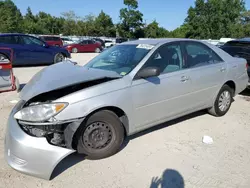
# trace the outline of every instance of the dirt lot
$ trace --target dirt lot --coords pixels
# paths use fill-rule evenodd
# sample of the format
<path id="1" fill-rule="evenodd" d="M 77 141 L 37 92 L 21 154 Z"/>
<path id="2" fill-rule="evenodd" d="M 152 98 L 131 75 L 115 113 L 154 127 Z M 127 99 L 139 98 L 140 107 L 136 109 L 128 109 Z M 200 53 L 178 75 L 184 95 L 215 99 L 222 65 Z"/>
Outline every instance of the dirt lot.
<path id="1" fill-rule="evenodd" d="M 171 122 L 158 126 L 129 138 L 124 147 L 118 154 L 107 159 L 95 161 L 85 160 L 82 156 L 72 155 L 66 158 L 57 168 L 54 174 L 54 179 L 50 181 L 43 180 L 24 175 L 10 168 L 6 163 L 4 159 L 4 137 L 8 115 L 14 105 L 14 100 L 18 100 L 18 94 L 15 92 L 0 94 L 0 188 L 20 187 L 57 187 L 116 188 L 120 187 L 135 188 L 150 188 L 165 187 L 218 188 L 231 187 L 250 188 L 250 101 L 250 91 L 236 97 L 231 109 L 227 115 L 221 118 L 215 118 L 203 112 L 199 112 Z M 17 68 L 14 70 L 16 75 L 19 79 L 21 84 L 26 84 L 34 74 L 44 67 L 30 67 L 28 68 Z M 73 59 L 83 64 L 96 54 L 78 54 L 73 56 Z M 206 135 L 213 137 L 214 143 L 210 145 L 202 144 L 202 137 Z"/>

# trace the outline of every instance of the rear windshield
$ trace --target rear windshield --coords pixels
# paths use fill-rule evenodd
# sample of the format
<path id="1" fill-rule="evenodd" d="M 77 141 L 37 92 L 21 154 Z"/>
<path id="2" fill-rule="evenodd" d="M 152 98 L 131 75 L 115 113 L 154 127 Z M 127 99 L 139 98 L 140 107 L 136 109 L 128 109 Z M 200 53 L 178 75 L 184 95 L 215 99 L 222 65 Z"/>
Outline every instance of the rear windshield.
<path id="1" fill-rule="evenodd" d="M 60 38 L 58 37 L 52 37 L 48 36 L 44 37 L 45 36 L 41 37 L 43 40 L 48 41 L 60 41 Z"/>
<path id="2" fill-rule="evenodd" d="M 225 46 L 237 46 L 250 47 L 250 42 L 244 41 L 230 41 L 226 43 Z"/>

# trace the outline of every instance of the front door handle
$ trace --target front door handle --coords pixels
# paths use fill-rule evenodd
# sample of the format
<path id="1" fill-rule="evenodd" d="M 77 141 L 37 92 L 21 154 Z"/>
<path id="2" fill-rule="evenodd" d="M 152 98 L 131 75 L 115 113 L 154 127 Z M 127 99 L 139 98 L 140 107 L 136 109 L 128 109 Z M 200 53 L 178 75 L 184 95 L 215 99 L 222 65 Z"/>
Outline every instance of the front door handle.
<path id="1" fill-rule="evenodd" d="M 190 79 L 186 76 L 182 76 L 181 78 L 181 82 L 185 82 L 189 80 Z"/>
<path id="2" fill-rule="evenodd" d="M 226 70 L 226 68 L 225 67 L 221 67 L 220 70 L 221 72 L 225 72 Z"/>

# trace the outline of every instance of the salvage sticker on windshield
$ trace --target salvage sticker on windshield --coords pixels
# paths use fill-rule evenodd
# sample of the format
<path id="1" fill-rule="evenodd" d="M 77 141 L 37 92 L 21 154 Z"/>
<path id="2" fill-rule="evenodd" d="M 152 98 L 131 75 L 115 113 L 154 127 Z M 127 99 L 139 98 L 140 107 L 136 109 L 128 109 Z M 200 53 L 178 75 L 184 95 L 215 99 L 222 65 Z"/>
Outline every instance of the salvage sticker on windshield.
<path id="1" fill-rule="evenodd" d="M 145 44 L 140 44 L 135 48 L 140 48 L 150 50 L 155 47 L 153 45 Z"/>

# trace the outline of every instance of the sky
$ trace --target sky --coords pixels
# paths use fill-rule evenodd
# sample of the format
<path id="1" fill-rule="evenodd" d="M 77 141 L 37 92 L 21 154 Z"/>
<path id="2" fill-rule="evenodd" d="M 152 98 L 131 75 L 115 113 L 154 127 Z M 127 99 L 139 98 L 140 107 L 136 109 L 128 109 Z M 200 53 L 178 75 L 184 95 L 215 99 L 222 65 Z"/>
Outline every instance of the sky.
<path id="1" fill-rule="evenodd" d="M 13 1 L 21 11 L 25 15 L 28 6 L 30 6 L 34 14 L 38 13 L 39 11 L 43 11 L 50 14 L 54 16 L 60 16 L 62 12 L 66 12 L 72 10 L 79 16 L 83 17 L 88 14 L 91 13 L 97 16 L 101 10 L 108 14 L 112 17 L 114 23 L 119 23 L 119 10 L 124 7 L 123 0 L 60 0 L 13 0 Z M 143 14 L 144 22 L 149 23 L 155 20 L 159 23 L 159 25 L 169 30 L 173 30 L 183 24 L 185 17 L 186 19 L 188 8 L 194 5 L 194 0 L 138 0 L 139 5 L 139 9 Z M 245 0 L 247 9 L 250 9 L 250 0 Z"/>

